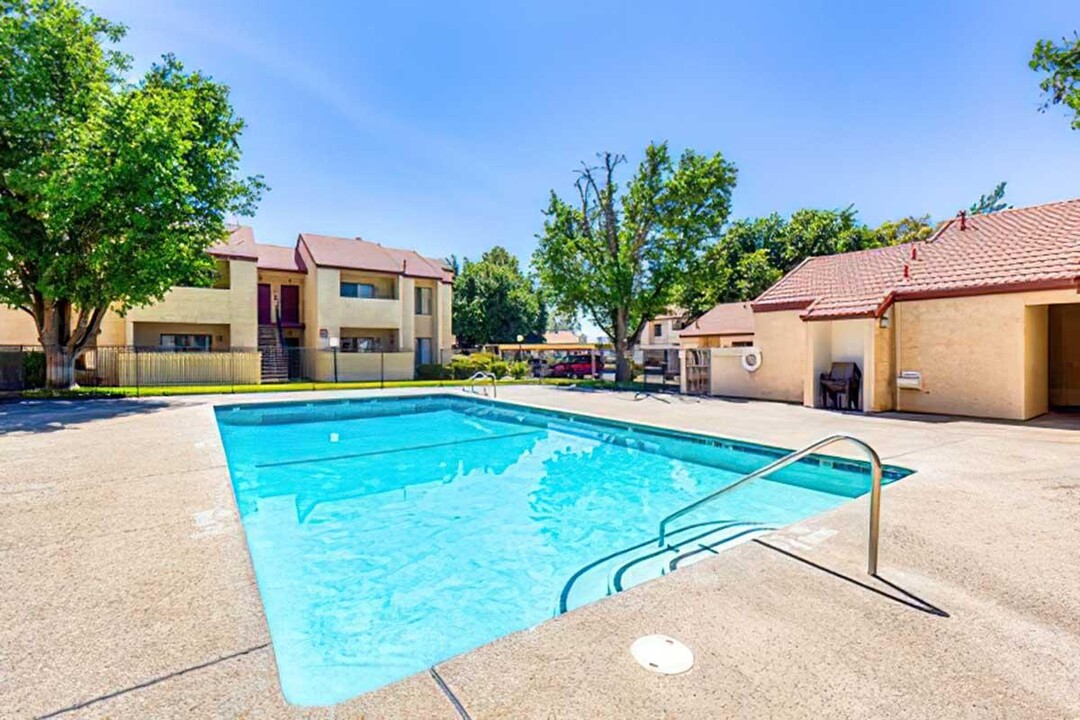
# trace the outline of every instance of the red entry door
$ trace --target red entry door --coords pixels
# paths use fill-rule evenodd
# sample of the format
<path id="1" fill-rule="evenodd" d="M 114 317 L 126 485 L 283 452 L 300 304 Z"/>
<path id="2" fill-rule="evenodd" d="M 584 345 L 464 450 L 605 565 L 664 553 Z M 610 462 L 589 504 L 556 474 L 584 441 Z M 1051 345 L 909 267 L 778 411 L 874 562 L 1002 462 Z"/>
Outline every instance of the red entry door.
<path id="1" fill-rule="evenodd" d="M 282 323 L 287 324 L 299 324 L 299 286 L 291 285 L 284 285 L 280 287 L 281 319 Z"/>
<path id="2" fill-rule="evenodd" d="M 259 283 L 258 288 L 258 324 L 263 325 L 267 325 L 272 324 L 271 303 L 271 285 Z"/>

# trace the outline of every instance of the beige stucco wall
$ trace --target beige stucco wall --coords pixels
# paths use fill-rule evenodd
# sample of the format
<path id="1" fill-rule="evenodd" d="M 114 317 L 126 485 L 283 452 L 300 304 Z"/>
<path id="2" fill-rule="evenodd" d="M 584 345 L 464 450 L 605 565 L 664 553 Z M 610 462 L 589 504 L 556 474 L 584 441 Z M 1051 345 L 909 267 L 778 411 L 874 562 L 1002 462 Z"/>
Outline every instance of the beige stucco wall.
<path id="1" fill-rule="evenodd" d="M 400 323 L 401 333 L 400 346 L 404 349 L 411 350 L 415 349 L 415 297 L 414 292 L 415 282 L 413 278 L 402 276 L 400 280 Z"/>
<path id="2" fill-rule="evenodd" d="M 455 341 L 452 329 L 453 286 L 448 283 L 439 283 L 438 298 L 436 306 L 437 321 L 436 328 L 436 338 L 432 345 L 438 348 L 438 361 L 444 363 L 449 362 L 452 347 Z"/>
<path id="3" fill-rule="evenodd" d="M 36 327 L 32 318 L 25 311 L 0 306 L 0 345 L 37 345 L 39 341 Z"/>
<path id="4" fill-rule="evenodd" d="M 320 338 L 320 330 L 318 309 L 319 305 L 319 276 L 312 258 L 305 245 L 300 244 L 299 251 L 302 259 L 308 269 L 301 292 L 301 317 L 305 325 L 305 331 L 303 339 L 303 346 L 307 348 L 321 348 L 325 341 Z"/>
<path id="5" fill-rule="evenodd" d="M 872 378 L 867 384 L 871 389 L 871 401 L 870 410 L 875 413 L 895 409 L 896 377 L 894 342 L 895 338 L 894 309 L 890 307 L 884 317 L 887 327 L 882 328 L 880 320 L 873 322 L 873 356 L 866 361 L 872 368 Z"/>
<path id="6" fill-rule="evenodd" d="M 760 313 L 755 315 L 755 346 L 761 350 L 763 362 L 757 371 L 750 373 L 742 369 L 740 361 L 744 348 L 713 350 L 710 383 L 713 395 L 721 395 L 798 402 L 803 400 L 807 344 L 806 340 L 807 324 L 800 319 L 798 311 Z"/>
<path id="7" fill-rule="evenodd" d="M 1072 289 L 902 302 L 896 304 L 897 371 L 919 371 L 922 375 L 922 390 L 897 390 L 897 410 L 1012 419 L 1027 419 L 1047 411 L 1047 367 L 1048 361 L 1046 311 L 1035 306 L 1080 302 L 1080 297 Z"/>

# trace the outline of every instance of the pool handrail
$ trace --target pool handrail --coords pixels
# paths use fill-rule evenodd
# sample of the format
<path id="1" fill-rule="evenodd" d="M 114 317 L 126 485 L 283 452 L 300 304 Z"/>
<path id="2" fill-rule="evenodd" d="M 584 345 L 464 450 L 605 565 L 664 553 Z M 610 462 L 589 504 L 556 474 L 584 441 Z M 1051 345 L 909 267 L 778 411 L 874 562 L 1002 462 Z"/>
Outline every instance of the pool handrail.
<path id="1" fill-rule="evenodd" d="M 667 526 L 673 521 L 706 503 L 750 481 L 773 473 L 808 456 L 818 450 L 835 443 L 848 440 L 861 448 L 869 458 L 871 466 L 871 481 L 868 556 L 868 574 L 873 576 L 877 574 L 882 476 L 883 472 L 881 460 L 875 450 L 865 442 L 847 433 L 837 433 L 821 439 L 799 450 L 793 452 L 759 469 L 745 475 L 735 482 L 689 504 L 662 519 L 659 525 L 658 546 L 662 548 L 666 546 Z"/>
<path id="2" fill-rule="evenodd" d="M 476 395 L 475 386 L 475 382 L 478 380 L 490 379 L 492 386 L 492 398 L 497 397 L 497 379 L 495 374 L 491 372 L 477 371 L 468 379 L 470 392 Z"/>

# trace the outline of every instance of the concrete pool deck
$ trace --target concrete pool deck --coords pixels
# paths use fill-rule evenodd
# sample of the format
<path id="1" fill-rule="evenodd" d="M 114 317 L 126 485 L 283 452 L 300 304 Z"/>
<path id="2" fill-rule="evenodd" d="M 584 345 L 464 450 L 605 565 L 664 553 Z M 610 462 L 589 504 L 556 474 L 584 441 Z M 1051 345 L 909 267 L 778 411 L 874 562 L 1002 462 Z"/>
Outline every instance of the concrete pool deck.
<path id="1" fill-rule="evenodd" d="M 677 572 L 438 664 L 437 675 L 471 718 L 720 717 L 1080 717 L 1080 416 L 1049 416 L 1023 425 L 923 416 L 839 414 L 774 403 L 684 398 L 634 400 L 632 394 L 518 386 L 499 388 L 499 399 L 721 435 L 795 448 L 836 431 L 850 432 L 872 444 L 886 461 L 917 472 L 884 490 L 880 580 L 865 575 L 867 505 L 865 497 Z M 281 697 L 270 642 L 213 415 L 212 404 L 402 394 L 402 390 L 0 404 L 0 717 L 276 717 L 461 718 L 433 673 L 422 673 L 332 708 L 292 708 Z M 634 639 L 649 632 L 673 635 L 693 648 L 697 665 L 685 675 L 664 677 L 642 671 L 627 652 Z"/>

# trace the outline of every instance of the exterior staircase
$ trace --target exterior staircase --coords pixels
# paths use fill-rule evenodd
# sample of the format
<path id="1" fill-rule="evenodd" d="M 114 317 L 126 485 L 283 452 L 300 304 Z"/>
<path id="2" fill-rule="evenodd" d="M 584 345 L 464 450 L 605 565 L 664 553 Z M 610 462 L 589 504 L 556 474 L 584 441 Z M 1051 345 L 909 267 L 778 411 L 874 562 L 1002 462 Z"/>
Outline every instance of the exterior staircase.
<path id="1" fill-rule="evenodd" d="M 281 344 L 277 326 L 272 325 L 260 325 L 258 332 L 258 343 L 261 354 L 261 378 L 263 383 L 270 383 L 287 382 L 289 378 L 288 352 Z"/>

